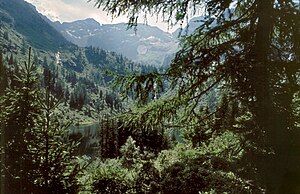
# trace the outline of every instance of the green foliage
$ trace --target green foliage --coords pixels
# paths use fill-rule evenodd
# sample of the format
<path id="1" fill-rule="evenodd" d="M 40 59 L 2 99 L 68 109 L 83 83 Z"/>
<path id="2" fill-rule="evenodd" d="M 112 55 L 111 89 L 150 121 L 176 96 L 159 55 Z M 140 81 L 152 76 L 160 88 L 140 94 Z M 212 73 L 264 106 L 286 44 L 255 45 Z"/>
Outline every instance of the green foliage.
<path id="1" fill-rule="evenodd" d="M 44 75 L 40 75 L 44 80 L 41 85 L 44 86 L 49 75 L 52 76 L 50 89 L 52 94 L 57 98 L 63 98 L 65 108 L 69 110 L 69 104 L 72 108 L 68 117 L 83 117 L 88 116 L 97 119 L 99 113 L 119 112 L 123 107 L 119 98 L 118 91 L 112 89 L 109 82 L 113 77 L 102 73 L 108 69 L 119 74 L 123 74 L 128 71 L 146 72 L 154 68 L 135 64 L 119 54 L 92 47 L 84 48 L 80 48 L 71 46 L 67 50 L 64 46 L 59 52 L 50 51 L 52 45 L 47 44 L 47 41 L 40 41 L 44 43 L 43 47 L 48 47 L 47 52 L 39 49 L 35 51 L 33 60 L 37 67 L 39 72 L 41 67 Z M 4 58 L 12 65 L 7 68 L 9 71 L 7 75 L 13 77 L 12 72 L 18 72 L 17 60 L 25 58 L 23 54 L 33 42 L 13 27 L 8 25 L 3 21 L 6 24 L 0 27 L 0 40 Z M 9 3 L 5 2 L 1 10 L 6 8 Z M 9 40 L 4 39 L 5 34 L 9 35 Z M 98 109 L 97 113 L 93 112 L 94 107 Z M 28 22 L 29 18 L 21 18 Z M 32 9 L 23 9 L 28 12 Z M 16 6 L 24 4 L 19 2 Z M 102 95 L 100 98 L 100 91 L 102 91 Z M 102 103 L 104 98 L 106 103 Z M 26 14 L 22 11 L 21 15 Z M 19 13 L 13 13 L 14 16 Z M 38 13 L 32 13 L 34 16 Z M 81 116 L 82 112 L 85 115 Z M 39 37 L 43 39 L 46 37 Z M 35 31 L 38 29 L 32 29 Z M 40 48 L 38 45 L 36 48 Z"/>
<path id="2" fill-rule="evenodd" d="M 143 165 L 138 174 L 136 180 L 136 192 L 139 193 L 149 193 L 147 194 L 159 193 L 161 189 L 160 186 L 161 183 L 160 182 L 161 180 L 159 171 L 155 168 L 153 163 L 148 161 L 148 162 L 143 163 Z"/>
<path id="3" fill-rule="evenodd" d="M 271 0 L 257 1 L 210 0 L 198 1 L 153 1 L 129 2 L 122 0 L 95 0 L 97 6 L 110 13 L 115 17 L 129 12 L 129 26 L 136 26 L 139 13 L 163 15 L 166 20 L 170 24 L 183 21 L 190 13 L 195 14 L 198 8 L 204 8 L 204 16 L 195 31 L 181 39 L 181 47 L 165 74 L 166 78 L 170 80 L 170 97 L 151 103 L 146 106 L 135 109 L 124 116 L 129 125 L 134 126 L 144 125 L 148 129 L 158 125 L 163 125 L 191 130 L 188 138 L 195 139 L 194 146 L 199 146 L 202 137 L 205 142 L 215 132 L 220 133 L 227 129 L 235 131 L 235 124 L 242 125 L 235 122 L 235 117 L 242 117 L 250 112 L 252 119 L 245 120 L 244 131 L 238 130 L 244 139 L 241 144 L 249 154 L 249 159 L 258 171 L 258 176 L 251 174 L 251 178 L 258 179 L 268 188 L 268 192 L 278 193 L 280 184 L 291 179 L 291 171 L 297 171 L 297 180 L 300 180 L 300 171 L 294 162 L 288 163 L 284 161 L 299 161 L 298 154 L 299 131 L 295 126 L 294 102 L 299 86 L 297 79 L 299 72 L 299 19 L 299 2 L 291 1 L 275 1 Z M 141 81 L 133 79 L 123 81 L 126 90 L 144 84 L 149 80 L 158 78 L 160 74 L 149 74 Z M 225 94 L 219 107 L 208 107 L 209 103 L 205 103 L 210 93 Z M 149 90 L 137 90 L 144 92 L 139 98 L 149 95 Z M 242 113 L 236 112 L 237 108 L 241 108 L 246 112 Z M 207 124 L 214 120 L 213 128 Z M 253 149 L 248 149 L 249 143 Z M 298 189 L 296 184 L 293 189 Z"/>
<path id="4" fill-rule="evenodd" d="M 228 175 L 217 171 L 214 166 L 210 167 L 202 164 L 203 160 L 199 159 L 196 161 L 185 161 L 178 163 L 176 163 L 170 167 L 165 169 L 162 173 L 162 180 L 161 185 L 162 189 L 162 193 L 197 193 L 201 191 L 209 191 L 213 188 L 219 193 L 225 192 L 232 193 L 247 193 L 247 189 L 244 189 L 240 181 L 235 180 L 234 174 L 232 180 L 229 173 Z M 221 165 L 217 161 L 216 164 Z M 252 193 L 249 190 L 248 193 Z"/>
<path id="5" fill-rule="evenodd" d="M 120 146 L 124 144 L 126 139 L 130 136 L 133 138 L 136 143 L 136 145 L 140 148 L 143 153 L 144 151 L 152 153 L 156 155 L 162 150 L 170 148 L 170 140 L 168 132 L 165 132 L 163 129 L 159 128 L 152 128 L 152 130 L 149 130 L 143 126 L 139 128 L 129 128 L 125 125 L 126 126 L 122 125 L 119 128 L 119 138 Z"/>
<path id="6" fill-rule="evenodd" d="M 196 193 L 200 192 L 231 193 L 261 193 L 263 190 L 244 179 L 234 172 L 235 164 L 241 156 L 241 150 L 234 152 L 230 152 L 232 146 L 239 144 L 239 137 L 229 131 L 217 137 L 208 145 L 204 144 L 196 149 L 187 144 L 177 144 L 174 149 L 165 150 L 160 152 L 157 157 L 141 150 L 136 144 L 132 137 L 128 138 L 126 143 L 121 148 L 121 157 L 114 159 L 107 159 L 103 161 L 98 159 L 93 161 L 79 178 L 83 191 L 94 193 Z"/>
<path id="7" fill-rule="evenodd" d="M 36 10 L 27 3 L 22 1 L 13 0 L 11 1 L 0 1 L 1 12 L 1 16 L 4 17 L 2 21 L 12 24 L 11 27 L 12 27 L 26 38 L 31 45 L 37 48 L 46 50 L 50 50 L 54 51 L 59 49 L 59 47 L 66 48 L 72 46 L 65 38 L 54 29 L 41 17 Z"/>
<path id="8" fill-rule="evenodd" d="M 205 152 L 212 154 L 216 156 L 225 158 L 229 161 L 235 161 L 240 158 L 244 155 L 244 147 L 241 147 L 241 137 L 236 133 L 234 133 L 230 131 L 225 131 L 225 132 L 219 135 L 213 135 L 210 140 L 209 143 L 203 143 L 201 147 L 201 149 L 205 150 Z"/>
<path id="9" fill-rule="evenodd" d="M 35 181 L 35 185 L 45 192 L 50 193 L 77 193 L 79 188 L 76 180 L 76 176 L 80 170 L 80 167 L 73 162 L 74 158 L 73 154 L 75 149 L 79 145 L 75 142 L 68 139 L 68 128 L 70 123 L 65 124 L 60 120 L 55 112 L 58 102 L 53 98 L 55 97 L 49 95 L 49 91 L 47 91 L 44 99 L 38 99 L 42 107 L 41 112 L 32 131 L 36 132 L 33 134 L 34 138 L 29 144 L 29 151 L 32 156 L 32 159 L 37 169 L 34 172 L 33 176 Z"/>
<path id="10" fill-rule="evenodd" d="M 124 153 L 124 149 L 129 151 L 130 153 L 134 151 L 130 149 L 138 148 L 144 156 L 148 155 L 150 157 L 151 154 L 157 155 L 161 150 L 170 148 L 170 138 L 168 138 L 168 134 L 161 129 L 157 128 L 150 131 L 143 128 L 130 128 L 123 123 L 123 120 L 117 117 L 105 116 L 107 117 L 101 117 L 100 122 L 100 129 L 98 134 L 100 145 L 100 153 L 101 157 L 106 158 L 113 158 L 121 155 Z M 130 160 L 130 157 L 126 157 Z"/>
<path id="11" fill-rule="evenodd" d="M 129 136 L 125 144 L 121 147 L 120 151 L 121 153 L 121 157 L 122 165 L 126 167 L 127 168 L 132 168 L 135 164 L 139 162 L 138 160 L 140 159 L 141 152 L 139 148 L 139 147 L 136 146 L 135 141 L 131 138 L 133 137 Z"/>
<path id="12" fill-rule="evenodd" d="M 2 96 L 4 94 L 5 90 L 8 86 L 7 68 L 6 67 L 3 60 L 3 55 L 1 51 L 0 52 L 0 96 Z"/>
<path id="13" fill-rule="evenodd" d="M 133 95 L 133 98 L 138 101 L 139 104 L 145 104 L 152 100 L 156 99 L 159 94 L 163 89 L 163 82 L 161 77 L 162 76 L 156 73 L 158 73 L 156 69 L 153 70 L 149 69 L 150 70 L 145 70 L 139 74 L 133 73 L 128 73 L 125 75 L 117 75 L 117 77 L 115 73 L 112 74 L 115 75 L 114 82 L 114 87 L 118 88 L 121 91 L 119 91 L 125 98 L 129 96 L 129 95 Z"/>
<path id="14" fill-rule="evenodd" d="M 1 110 L 5 110 L 0 114 L 3 125 L 1 136 L 2 142 L 2 147 L 4 151 L 4 158 L 3 164 L 5 167 L 5 171 L 0 173 L 5 173 L 5 192 L 12 193 L 18 193 L 21 191 L 26 191 L 30 192 L 32 188 L 33 179 L 30 172 L 34 171 L 34 167 L 31 154 L 28 149 L 28 144 L 32 139 L 32 129 L 40 111 L 39 106 L 37 103 L 37 76 L 35 71 L 35 67 L 31 64 L 29 56 L 29 62 L 25 64 L 21 70 L 20 75 L 14 77 L 15 83 L 14 87 L 7 90 L 1 101 Z"/>
<path id="15" fill-rule="evenodd" d="M 92 184 L 92 193 L 98 193 L 96 194 L 105 193 L 117 193 L 121 194 L 126 193 L 135 193 L 133 192 L 132 192 L 134 187 L 134 172 L 122 167 L 122 165 L 119 160 L 111 159 L 105 162 L 100 164 L 95 170 L 93 179 L 94 181 Z"/>
<path id="16" fill-rule="evenodd" d="M 3 41 L 8 44 L 6 54 L 10 86 L 1 101 L 1 125 L 2 161 L 4 167 L 0 173 L 5 173 L 7 193 L 20 193 L 19 191 L 30 193 L 76 193 L 79 189 L 76 177 L 81 167 L 74 164 L 72 153 L 75 144 L 68 141 L 65 132 L 67 125 L 63 125 L 54 112 L 58 105 L 51 96 L 50 88 L 61 97 L 63 88 L 68 87 L 71 107 L 86 110 L 86 114 L 91 115 L 90 106 L 97 104 L 117 109 L 115 96 L 107 91 L 97 103 L 98 89 L 93 83 L 108 84 L 113 75 L 102 75 L 98 72 L 91 73 L 93 69 L 103 70 L 107 69 L 122 75 L 115 80 L 123 89 L 121 93 L 140 99 L 140 105 L 121 116 L 122 124 L 107 122 L 104 126 L 101 150 L 107 158 L 117 157 L 120 148 L 121 155 L 119 159 L 96 160 L 79 179 L 80 183 L 87 181 L 83 187 L 93 193 L 196 193 L 200 192 L 231 193 L 262 193 L 266 191 L 254 186 L 239 175 L 257 180 L 266 187 L 268 193 L 288 193 L 297 190 L 300 174 L 298 153 L 300 135 L 296 121 L 298 110 L 299 42 L 299 7 L 295 1 L 275 1 L 271 0 L 245 1 L 240 0 L 168 1 L 148 1 L 130 2 L 123 0 L 95 0 L 96 4 L 116 16 L 129 12 L 129 25 L 136 25 L 138 14 L 142 11 L 146 14 L 161 14 L 171 24 L 184 21 L 188 14 L 202 6 L 205 7 L 203 21 L 195 31 L 181 39 L 181 48 L 165 73 L 158 72 L 154 69 L 135 66 L 120 55 L 93 48 L 80 49 L 72 47 L 73 51 L 63 53 L 62 67 L 51 65 L 45 68 L 45 84 L 48 88 L 44 98 L 38 94 L 35 71 L 29 62 L 24 69 L 18 69 L 15 53 L 15 34 L 3 31 Z M 16 22 L 16 30 L 24 34 L 32 34 L 36 39 L 27 39 L 39 48 L 44 48 L 32 27 L 32 21 L 22 23 L 25 9 L 15 18 L 16 12 L 14 5 L 20 5 L 16 0 L 0 1 L 1 7 L 5 7 L 9 13 L 1 11 L 0 16 L 11 23 Z M 161 151 L 165 146 L 164 134 L 165 128 L 182 129 L 186 144 L 178 144 L 174 149 Z M 156 98 L 165 80 L 170 86 L 162 98 Z M 123 75 L 128 70 L 141 72 L 141 74 Z M 34 16 L 35 21 L 45 28 L 44 22 Z M 69 73 L 61 73 L 65 67 L 75 72 Z M 41 60 L 37 53 L 34 58 L 35 64 Z M 51 87 L 48 74 L 48 70 L 52 71 Z M 50 44 L 45 47 L 52 49 L 54 45 Z M 93 94 L 93 99 L 89 99 L 88 94 Z M 216 99 L 212 95 L 223 95 Z M 212 103 L 220 99 L 220 103 Z M 62 84 L 65 79 L 66 85 Z"/>
<path id="17" fill-rule="evenodd" d="M 102 117 L 100 121 L 101 126 L 99 131 L 98 134 L 100 145 L 100 156 L 103 158 L 113 158 L 119 155 L 119 145 L 120 147 L 118 128 L 119 127 L 115 118 L 113 117 L 110 118 L 110 117 L 106 115 L 106 117 Z"/>
<path id="18" fill-rule="evenodd" d="M 82 176 L 79 180 L 84 185 L 85 190 L 91 190 L 92 193 L 155 193 L 159 191 L 160 179 L 159 171 L 154 167 L 154 163 L 150 161 L 150 158 L 154 159 L 153 154 L 147 152 L 143 152 L 135 145 L 135 141 L 129 136 L 126 143 L 121 147 L 121 154 L 120 158 L 114 159 L 107 159 L 103 161 L 97 160 L 92 161 L 91 165 L 86 169 Z"/>
<path id="19" fill-rule="evenodd" d="M 9 40 L 9 37 L 8 32 L 4 32 L 3 38 L 6 40 Z"/>
<path id="20" fill-rule="evenodd" d="M 66 134 L 68 125 L 63 124 L 55 113 L 57 107 L 59 103 L 50 95 L 49 86 L 44 93 L 38 90 L 38 78 L 36 68 L 31 62 L 31 49 L 29 49 L 29 61 L 21 68 L 18 77 L 15 74 L 16 84 L 7 90 L 1 101 L 1 109 L 6 111 L 1 112 L 1 146 L 4 151 L 1 157 L 4 167 L 4 171 L 1 171 L 1 176 L 5 175 L 4 181 L 5 183 L 4 193 L 20 193 L 24 192 L 29 193 L 77 193 L 78 191 L 76 176 L 81 169 L 71 161 L 74 159 L 72 154 L 76 144 L 68 140 Z"/>
<path id="21" fill-rule="evenodd" d="M 74 93 L 71 93 L 70 100 L 70 108 L 74 108 L 80 110 L 81 110 L 84 104 L 88 104 L 89 100 L 87 95 L 87 91 L 85 86 L 83 85 L 79 85 L 74 89 Z"/>
<path id="22" fill-rule="evenodd" d="M 172 116 L 177 114 L 181 110 L 176 108 L 180 105 L 179 104 L 185 99 L 179 99 L 171 97 L 172 98 L 165 98 L 158 101 L 154 101 L 148 104 L 150 105 L 144 107 L 140 107 L 134 108 L 131 111 L 125 114 L 121 115 L 121 117 L 124 121 L 126 126 L 130 127 L 134 129 L 138 129 L 141 126 L 145 127 L 145 128 L 150 130 L 155 126 L 160 126 L 158 125 L 169 123 L 176 120 L 178 118 Z"/>
<path id="23" fill-rule="evenodd" d="M 128 17 L 130 26 L 136 26 L 138 19 L 140 13 L 144 13 L 146 18 L 147 14 L 154 15 L 161 13 L 164 20 L 169 22 L 170 25 L 176 24 L 179 21 L 183 20 L 188 12 L 189 5 L 189 1 L 178 2 L 176 1 L 164 1 L 160 2 L 156 1 L 148 1 L 139 3 L 122 1 L 98 0 L 94 0 L 96 7 L 101 8 L 105 11 L 111 13 L 113 17 L 117 17 L 121 15 L 126 15 L 129 13 Z M 173 17 L 177 17 L 174 22 Z M 90 0 L 88 1 L 94 1 Z"/>
<path id="24" fill-rule="evenodd" d="M 168 150 L 161 152 L 154 164 L 161 173 L 161 180 L 160 185 L 161 189 L 161 193 L 189 193 L 208 192 L 213 189 L 217 193 L 244 193 L 261 192 L 263 191 L 238 176 L 234 171 L 236 157 L 229 159 L 230 158 L 227 154 L 226 156 L 227 148 L 234 143 L 231 142 L 237 137 L 233 138 L 230 134 L 224 134 L 228 139 L 221 136 L 214 141 L 216 142 L 208 146 L 204 145 L 198 149 L 194 149 L 186 144 L 179 144 L 172 150 Z M 217 146 L 222 145 L 220 148 Z"/>

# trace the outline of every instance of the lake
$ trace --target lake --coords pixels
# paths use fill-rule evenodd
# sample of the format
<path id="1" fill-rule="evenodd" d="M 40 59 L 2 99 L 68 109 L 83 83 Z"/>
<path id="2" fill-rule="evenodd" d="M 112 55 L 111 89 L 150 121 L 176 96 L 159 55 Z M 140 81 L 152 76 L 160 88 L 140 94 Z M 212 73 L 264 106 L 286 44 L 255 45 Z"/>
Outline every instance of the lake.
<path id="1" fill-rule="evenodd" d="M 93 123 L 95 124 L 87 125 L 80 125 L 72 126 L 71 125 L 69 134 L 71 139 L 76 140 L 80 140 L 81 143 L 80 144 L 78 147 L 77 151 L 74 153 L 77 155 L 81 155 L 96 156 L 99 152 L 100 148 L 99 146 L 98 131 L 100 130 L 100 126 L 99 123 Z"/>

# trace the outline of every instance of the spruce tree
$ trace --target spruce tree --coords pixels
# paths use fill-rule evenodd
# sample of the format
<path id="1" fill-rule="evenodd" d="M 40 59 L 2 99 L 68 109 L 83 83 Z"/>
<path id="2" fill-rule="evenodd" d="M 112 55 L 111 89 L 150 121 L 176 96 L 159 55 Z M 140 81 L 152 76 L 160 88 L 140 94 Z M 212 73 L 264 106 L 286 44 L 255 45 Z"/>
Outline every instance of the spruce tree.
<path id="1" fill-rule="evenodd" d="M 50 76 L 46 86 L 46 91 L 38 87 L 39 79 L 35 64 L 31 63 L 31 47 L 29 50 L 29 58 L 28 63 L 21 67 L 19 76 L 14 76 L 16 85 L 6 90 L 5 95 L 1 97 L 0 106 L 1 110 L 0 114 L 1 128 L 1 180 L 5 180 L 1 184 L 1 192 L 10 194 L 45 193 L 78 193 L 78 186 L 76 180 L 76 176 L 80 170 L 80 166 L 73 163 L 74 158 L 73 152 L 77 144 L 68 138 L 68 128 L 71 122 L 66 122 L 57 117 L 56 111 L 60 102 L 53 97 L 50 92 Z"/>
<path id="2" fill-rule="evenodd" d="M 0 173 L 0 193 L 4 193 L 5 191 L 4 189 L 5 185 L 4 172 L 5 168 L 4 163 L 5 162 L 4 151 L 3 149 L 5 144 L 4 134 L 4 130 L 5 126 L 4 121 L 2 117 L 0 117 L 0 156 L 1 160 Z M 8 82 L 6 69 L 3 62 L 3 56 L 1 50 L 0 52 L 0 101 L 1 103 L 1 99 L 5 92 L 6 87 L 8 86 Z"/>
<path id="3" fill-rule="evenodd" d="M 6 88 L 7 88 L 8 84 L 7 69 L 4 63 L 3 59 L 3 55 L 1 51 L 0 52 L 0 95 L 1 97 L 4 93 Z"/>
<path id="4" fill-rule="evenodd" d="M 79 188 L 79 187 L 76 181 L 76 176 L 80 171 L 80 166 L 74 164 L 74 151 L 78 144 L 74 141 L 70 140 L 68 136 L 68 132 L 71 122 L 64 121 L 60 115 L 60 119 L 56 112 L 60 102 L 51 93 L 51 85 L 50 83 L 51 77 L 49 77 L 45 91 L 40 94 L 38 98 L 39 105 L 41 106 L 40 113 L 35 121 L 34 132 L 32 141 L 28 142 L 29 146 L 29 151 L 32 156 L 33 162 L 36 167 L 35 171 L 33 171 L 31 175 L 38 193 L 77 193 Z"/>
<path id="5" fill-rule="evenodd" d="M 125 0 L 95 0 L 95 6 L 111 13 L 114 17 L 129 13 L 129 26 L 135 26 L 140 13 L 161 15 L 171 25 L 184 21 L 190 13 L 195 14 L 198 9 L 202 9 L 204 16 L 197 29 L 191 34 L 181 38 L 181 48 L 164 74 L 139 75 L 134 78 L 123 79 L 118 80 L 130 87 L 141 86 L 137 92 L 147 93 L 152 92 L 142 85 L 149 80 L 154 84 L 156 80 L 165 77 L 170 80 L 172 92 L 176 94 L 152 103 L 145 107 L 139 108 L 124 116 L 128 123 L 136 127 L 140 124 L 151 126 L 157 124 L 187 127 L 200 127 L 203 120 L 214 119 L 214 113 L 223 109 L 217 107 L 207 113 L 200 111 L 205 109 L 206 105 L 202 103 L 212 91 L 218 90 L 218 93 L 229 93 L 228 99 L 236 101 L 240 107 L 253 115 L 254 127 L 241 132 L 245 138 L 245 149 L 249 155 L 245 159 L 245 166 L 254 166 L 251 170 L 256 174 L 255 178 L 266 186 L 267 192 L 274 193 L 297 192 L 297 184 L 300 180 L 299 157 L 299 131 L 295 121 L 294 99 L 299 87 L 296 76 L 299 72 L 300 42 L 300 19 L 299 2 L 288 0 L 275 1 L 271 0 L 236 0 L 172 1 L 151 1 L 129 2 Z M 144 97 L 148 95 L 138 95 Z"/>
<path id="6" fill-rule="evenodd" d="M 5 190 L 4 188 L 5 193 L 18 194 L 31 192 L 32 184 L 30 174 L 27 173 L 34 169 L 31 156 L 28 150 L 28 143 L 32 137 L 32 133 L 31 129 L 33 128 L 35 120 L 39 112 L 39 107 L 37 103 L 37 77 L 33 68 L 35 67 L 31 65 L 30 56 L 27 64 L 26 62 L 21 71 L 20 77 L 15 77 L 16 86 L 12 88 L 9 88 L 1 100 L 1 121 L 3 122 L 3 126 L 1 135 L 4 142 L 3 148 L 4 152 L 4 170 L 3 174 L 5 177 L 4 182 Z"/>

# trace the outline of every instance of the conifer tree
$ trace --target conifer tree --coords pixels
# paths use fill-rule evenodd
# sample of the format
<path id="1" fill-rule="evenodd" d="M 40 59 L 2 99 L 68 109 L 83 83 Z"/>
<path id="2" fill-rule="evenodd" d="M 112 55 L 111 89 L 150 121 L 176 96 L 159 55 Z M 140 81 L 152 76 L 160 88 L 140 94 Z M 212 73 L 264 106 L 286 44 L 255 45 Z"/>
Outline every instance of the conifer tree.
<path id="1" fill-rule="evenodd" d="M 1 51 L 0 52 L 0 96 L 1 96 L 4 94 L 6 87 L 7 89 L 8 83 L 7 70 L 3 60 L 3 55 Z"/>
<path id="2" fill-rule="evenodd" d="M 28 47 L 26 42 L 24 38 L 23 37 L 22 42 L 21 51 L 22 55 L 25 55 L 26 53 L 27 47 Z"/>
<path id="3" fill-rule="evenodd" d="M 1 119 L 3 126 L 1 135 L 4 142 L 3 148 L 4 150 L 4 164 L 5 188 L 5 193 L 17 194 L 28 193 L 32 187 L 31 176 L 27 173 L 33 169 L 33 165 L 31 156 L 27 148 L 27 142 L 31 140 L 32 136 L 31 130 L 34 125 L 34 120 L 36 119 L 39 112 L 39 107 L 37 103 L 37 84 L 36 86 L 37 77 L 35 73 L 34 68 L 31 64 L 29 55 L 29 61 L 24 66 L 19 77 L 15 77 L 17 84 L 16 86 L 7 90 L 1 101 Z"/>
<path id="4" fill-rule="evenodd" d="M 5 192 L 4 187 L 5 187 L 4 174 L 5 166 L 3 165 L 5 161 L 4 152 L 3 148 L 4 148 L 5 143 L 4 134 L 4 128 L 5 126 L 4 121 L 2 117 L 0 117 L 0 156 L 1 160 L 0 173 L 0 193 L 4 193 Z M 1 97 L 4 95 L 6 87 L 8 86 L 8 82 L 6 69 L 3 62 L 3 56 L 1 50 L 0 52 L 0 100 L 1 102 Z"/>
<path id="5" fill-rule="evenodd" d="M 228 99 L 237 101 L 242 107 L 253 115 L 252 119 L 256 127 L 242 132 L 250 144 L 245 150 L 249 153 L 248 161 L 255 165 L 251 170 L 259 176 L 255 177 L 265 185 L 268 193 L 276 193 L 295 192 L 297 184 L 300 180 L 299 158 L 299 131 L 295 125 L 293 103 L 294 98 L 299 88 L 297 80 L 297 73 L 299 73 L 300 41 L 300 19 L 299 2 L 288 0 L 277 1 L 273 0 L 214 0 L 192 1 L 188 0 L 180 1 L 137 1 L 115 0 L 95 0 L 95 6 L 111 13 L 114 17 L 129 13 L 129 26 L 135 26 L 140 13 L 161 15 L 171 25 L 184 21 L 190 13 L 195 14 L 198 9 L 202 9 L 204 16 L 197 29 L 190 35 L 181 38 L 181 47 L 165 74 L 138 75 L 127 79 L 123 78 L 118 81 L 127 83 L 128 88 L 137 86 L 150 80 L 152 84 L 163 76 L 169 79 L 171 83 L 171 88 L 176 94 L 166 99 L 162 99 L 147 106 L 135 110 L 125 116 L 129 123 L 137 127 L 142 123 L 150 129 L 152 125 L 159 124 L 178 126 L 192 126 L 199 127 L 203 120 L 212 118 L 219 109 L 211 110 L 206 114 L 202 111 L 205 106 L 202 102 L 212 90 L 218 89 L 220 93 L 229 93 Z M 135 88 L 137 92 L 149 93 L 148 87 L 141 85 L 142 89 Z M 197 119 L 197 123 L 190 121 Z M 144 97 L 149 95 L 138 95 Z"/>
<path id="6" fill-rule="evenodd" d="M 79 188 L 79 187 L 76 181 L 76 176 L 80 170 L 79 166 L 73 163 L 74 156 L 73 155 L 74 151 L 78 144 L 68 138 L 68 129 L 71 123 L 63 121 L 55 112 L 60 103 L 51 93 L 51 83 L 50 85 L 51 75 L 46 84 L 46 89 L 44 93 L 38 97 L 38 102 L 41 107 L 39 116 L 35 121 L 33 141 L 28 142 L 30 146 L 29 151 L 32 156 L 36 169 L 31 174 L 32 179 L 33 179 L 38 193 L 77 193 Z"/>
<path id="7" fill-rule="evenodd" d="M 73 152 L 77 144 L 68 139 L 67 132 L 70 122 L 66 123 L 59 119 L 55 113 L 59 102 L 50 93 L 50 81 L 51 77 L 49 77 L 45 93 L 37 87 L 39 82 L 35 64 L 31 63 L 31 47 L 29 50 L 29 60 L 21 69 L 19 76 L 14 76 L 17 83 L 14 87 L 8 88 L 3 97 L 1 97 L 0 106 L 1 110 L 0 114 L 1 128 L 1 177 L 5 179 L 1 184 L 1 192 L 13 194 L 42 193 L 78 193 L 78 186 L 76 182 L 76 176 L 80 170 L 78 165 L 73 164 Z"/>
<path id="8" fill-rule="evenodd" d="M 3 35 L 3 36 L 5 40 L 9 40 L 9 36 L 7 31 L 5 31 Z"/>
<path id="9" fill-rule="evenodd" d="M 14 63 L 14 58 L 12 53 L 11 53 L 8 61 L 8 65 L 12 66 Z"/>

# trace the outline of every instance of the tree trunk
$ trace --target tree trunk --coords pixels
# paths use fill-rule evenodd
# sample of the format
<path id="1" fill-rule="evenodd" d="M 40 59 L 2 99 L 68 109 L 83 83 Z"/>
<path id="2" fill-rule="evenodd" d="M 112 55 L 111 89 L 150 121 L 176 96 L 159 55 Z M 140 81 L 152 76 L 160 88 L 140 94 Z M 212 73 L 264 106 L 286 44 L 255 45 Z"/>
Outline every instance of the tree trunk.
<path id="1" fill-rule="evenodd" d="M 252 80 L 256 99 L 256 103 L 254 109 L 255 116 L 255 120 L 257 123 L 259 131 L 255 133 L 261 137 L 257 137 L 258 142 L 256 142 L 260 148 L 272 148 L 272 145 L 270 145 L 270 139 L 272 131 L 272 111 L 273 107 L 271 91 L 270 82 L 270 67 L 268 62 L 268 58 L 270 49 L 271 36 L 272 28 L 272 10 L 273 0 L 257 0 L 257 26 L 255 40 L 255 44 L 253 48 L 254 59 L 253 76 Z M 273 180 L 271 180 L 270 171 L 269 166 L 264 165 L 269 162 L 268 159 L 270 159 L 268 154 L 262 156 L 258 153 L 253 159 L 258 168 L 259 174 L 258 178 L 266 184 L 268 190 L 273 184 Z"/>
<path id="2" fill-rule="evenodd" d="M 257 25 L 254 50 L 253 51 L 255 63 L 254 66 L 254 75 L 253 80 L 256 98 L 255 115 L 255 120 L 260 128 L 257 134 L 260 134 L 262 141 L 257 143 L 263 147 L 266 147 L 266 153 L 257 155 L 254 162 L 256 163 L 259 171 L 259 178 L 265 183 L 268 193 L 288 193 L 295 192 L 298 186 L 296 180 L 300 180 L 298 170 L 295 169 L 295 164 L 298 159 L 296 157 L 295 151 L 291 151 L 295 146 L 291 143 L 292 133 L 288 130 L 289 128 L 287 118 L 282 117 L 283 114 L 275 106 L 273 98 L 274 93 L 271 79 L 277 79 L 271 73 L 270 59 L 269 58 L 271 50 L 271 42 L 273 29 L 274 9 L 273 10 L 274 0 L 257 0 Z M 291 183 L 292 178 L 294 183 Z"/>

